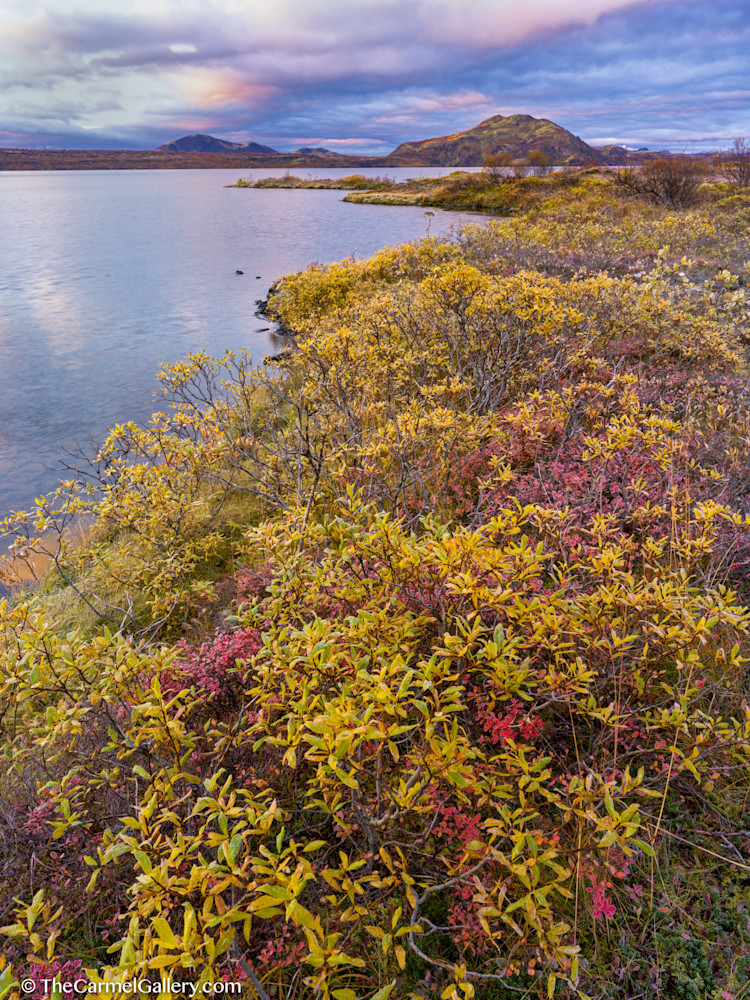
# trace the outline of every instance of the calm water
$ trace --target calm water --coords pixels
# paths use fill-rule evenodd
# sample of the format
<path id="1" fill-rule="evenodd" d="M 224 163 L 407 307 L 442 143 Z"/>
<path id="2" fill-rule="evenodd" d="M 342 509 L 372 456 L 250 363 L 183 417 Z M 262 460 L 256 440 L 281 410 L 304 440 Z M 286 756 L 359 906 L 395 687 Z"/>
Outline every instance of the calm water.
<path id="1" fill-rule="evenodd" d="M 236 170 L 190 171 L 0 172 L 0 518 L 12 509 L 27 508 L 36 496 L 55 487 L 60 474 L 54 469 L 64 449 L 104 435 L 108 426 L 131 419 L 144 421 L 157 406 L 155 376 L 159 362 L 176 360 L 197 349 L 217 354 L 246 347 L 258 358 L 275 351 L 267 321 L 256 316 L 256 300 L 265 298 L 271 282 L 281 274 L 302 269 L 308 262 L 367 256 L 383 246 L 424 236 L 427 222 L 422 208 L 343 204 L 341 191 L 227 189 L 241 174 Z M 433 234 L 478 217 L 436 212 L 429 225 Z M 388 170 L 389 176 L 414 176 L 413 170 Z"/>

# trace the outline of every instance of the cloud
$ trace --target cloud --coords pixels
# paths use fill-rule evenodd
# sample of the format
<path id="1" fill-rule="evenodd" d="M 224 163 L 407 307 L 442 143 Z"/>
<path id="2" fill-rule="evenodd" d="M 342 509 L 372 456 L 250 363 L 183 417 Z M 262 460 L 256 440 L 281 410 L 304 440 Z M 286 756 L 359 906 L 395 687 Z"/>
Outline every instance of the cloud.
<path id="1" fill-rule="evenodd" d="M 591 26 L 604 14 L 633 5 L 633 0 L 576 0 L 575 5 L 566 0 L 537 0 L 522 4 L 514 0 L 464 0 L 460 4 L 445 0 L 436 4 L 428 0 L 420 5 L 421 20 L 425 23 L 429 40 L 453 45 L 460 44 L 471 49 L 487 50 L 521 43 L 533 33 L 558 31 L 576 24 Z"/>
<path id="2" fill-rule="evenodd" d="M 363 145 L 381 145 L 389 147 L 383 152 L 389 152 L 392 144 L 382 140 L 372 139 L 365 136 L 354 136 L 342 138 L 335 138 L 323 136 L 311 136 L 297 136 L 294 140 L 295 145 L 299 147 L 328 147 L 333 146 L 342 148 L 344 152 L 348 152 L 347 147 L 359 147 Z"/>
<path id="3" fill-rule="evenodd" d="M 298 137 L 320 135 L 363 149 L 462 130 L 493 114 L 523 112 L 554 119 L 585 138 L 603 135 L 636 141 L 748 133 L 750 13 L 746 0 L 533 0 L 291 0 L 179 0 L 98 0 L 42 0 L 29 10 L 28 0 L 11 0 L 0 8 L 0 129 L 18 136 L 67 135 L 83 144 L 157 145 L 190 129 L 239 138 L 251 138 L 284 148 L 310 143 Z"/>
<path id="4" fill-rule="evenodd" d="M 237 104 L 243 105 L 261 103 L 276 93 L 275 87 L 250 82 L 241 71 L 228 69 L 211 69 L 199 67 L 191 67 L 169 73 L 166 78 L 187 101 L 192 106 L 202 109 Z"/>

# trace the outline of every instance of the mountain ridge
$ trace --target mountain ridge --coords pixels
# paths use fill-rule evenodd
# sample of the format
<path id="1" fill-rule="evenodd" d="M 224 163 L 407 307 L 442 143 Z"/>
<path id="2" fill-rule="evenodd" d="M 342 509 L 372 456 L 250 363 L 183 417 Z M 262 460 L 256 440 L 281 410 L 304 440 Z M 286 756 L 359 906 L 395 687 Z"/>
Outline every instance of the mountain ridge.
<path id="1" fill-rule="evenodd" d="M 239 143 L 214 137 L 209 135 L 194 133 L 166 143 L 158 147 L 156 152 L 210 152 L 214 153 L 225 152 L 244 152 L 256 154 L 282 155 L 274 148 L 251 141 Z"/>
<path id="2" fill-rule="evenodd" d="M 633 150 L 614 145 L 594 147 L 552 121 L 527 115 L 494 115 L 469 129 L 448 135 L 404 142 L 384 156 L 333 152 L 322 147 L 302 147 L 286 153 L 255 141 L 238 142 L 198 133 L 175 139 L 151 150 L 35 150 L 0 148 L 0 170 L 131 169 L 194 169 L 209 168 L 256 169 L 345 169 L 407 167 L 456 167 L 483 166 L 487 156 L 503 154 L 520 163 L 525 163 L 530 153 L 536 150 L 545 154 L 553 165 L 594 166 L 636 164 L 663 154 L 656 151 Z"/>
<path id="3" fill-rule="evenodd" d="M 280 166 L 287 165 L 291 157 L 296 158 L 295 165 L 315 167 L 324 159 L 330 166 L 338 162 L 341 166 L 446 166 L 459 167 L 482 166 L 489 156 L 504 154 L 519 162 L 524 162 L 533 151 L 544 153 L 553 165 L 604 165 L 640 159 L 639 152 L 616 146 L 595 147 L 551 120 L 524 114 L 505 116 L 498 114 L 483 120 L 476 126 L 448 135 L 403 142 L 388 154 L 377 156 L 365 156 L 337 153 L 321 147 L 302 147 L 286 153 L 252 141 L 240 143 L 201 134 L 193 134 L 170 141 L 157 148 L 156 152 L 186 152 L 227 153 L 251 157 L 262 157 L 268 161 L 257 166 L 273 166 L 276 157 Z"/>

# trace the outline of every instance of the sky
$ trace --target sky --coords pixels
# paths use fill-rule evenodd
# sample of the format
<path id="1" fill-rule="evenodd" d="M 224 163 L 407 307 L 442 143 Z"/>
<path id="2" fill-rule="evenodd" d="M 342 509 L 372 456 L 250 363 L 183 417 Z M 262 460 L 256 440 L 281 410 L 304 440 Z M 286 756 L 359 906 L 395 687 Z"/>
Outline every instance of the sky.
<path id="1" fill-rule="evenodd" d="M 736 136 L 750 136 L 750 0 L 305 0 L 0 0 L 0 147 L 149 148 L 196 131 L 235 141 L 254 140 L 283 151 L 303 146 L 323 146 L 341 153 L 389 153 L 399 142 L 460 132 L 495 114 L 526 114 L 554 121 L 596 146 L 611 143 L 687 152 L 728 147 Z"/>

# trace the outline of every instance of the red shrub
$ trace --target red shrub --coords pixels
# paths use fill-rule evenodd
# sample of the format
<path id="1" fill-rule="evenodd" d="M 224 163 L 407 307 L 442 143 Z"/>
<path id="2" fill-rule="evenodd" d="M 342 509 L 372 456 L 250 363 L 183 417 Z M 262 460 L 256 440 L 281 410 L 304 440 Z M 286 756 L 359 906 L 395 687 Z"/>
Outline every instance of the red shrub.
<path id="1" fill-rule="evenodd" d="M 197 694 L 208 703 L 231 700 L 233 689 L 232 671 L 238 660 L 248 660 L 260 650 L 262 643 L 258 629 L 248 629 L 235 632 L 219 632 L 211 639 L 206 641 L 197 648 L 183 640 L 178 643 L 180 654 L 171 671 L 164 673 L 160 679 L 162 690 L 169 696 L 187 687 L 195 687 Z"/>

